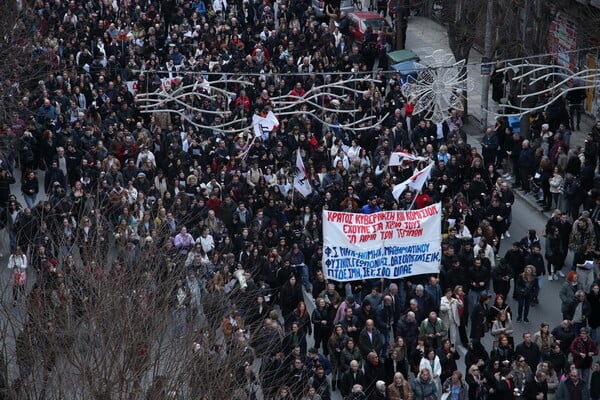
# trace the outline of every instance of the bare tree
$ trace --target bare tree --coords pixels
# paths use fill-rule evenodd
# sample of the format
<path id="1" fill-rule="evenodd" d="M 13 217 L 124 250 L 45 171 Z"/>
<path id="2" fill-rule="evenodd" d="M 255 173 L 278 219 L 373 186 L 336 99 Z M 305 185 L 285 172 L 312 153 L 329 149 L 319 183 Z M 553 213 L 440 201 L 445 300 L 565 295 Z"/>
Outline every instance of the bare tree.
<path id="1" fill-rule="evenodd" d="M 484 9 L 485 11 L 484 2 L 472 2 L 465 0 L 446 0 L 443 7 L 454 11 L 454 13 L 448 12 L 445 16 L 443 22 L 447 24 L 448 30 L 449 46 L 456 60 L 465 60 L 466 64 L 469 60 L 469 55 L 476 38 L 476 31 L 473 27 L 479 26 L 485 18 Z M 468 117 L 468 96 L 466 95 L 464 101 L 464 114 Z M 466 77 L 467 73 L 465 66 L 464 74 Z"/>
<path id="2" fill-rule="evenodd" d="M 36 87 L 39 80 L 44 78 L 50 67 L 51 54 L 53 49 L 49 47 L 48 42 L 41 35 L 37 26 L 39 19 L 34 10 L 27 8 L 20 10 L 16 0 L 0 1 L 0 57 L 1 61 L 0 66 L 0 123 L 12 122 L 14 111 L 19 111 L 21 96 Z"/>
<path id="3" fill-rule="evenodd" d="M 114 399 L 142 399 L 155 400 L 187 398 L 228 399 L 249 399 L 246 390 L 251 386 L 255 391 L 260 385 L 243 374 L 246 368 L 254 363 L 255 353 L 250 344 L 254 327 L 242 326 L 231 330 L 223 328 L 227 316 L 248 306 L 250 300 L 255 294 L 250 275 L 230 274 L 233 257 L 225 256 L 209 268 L 194 264 L 184 267 L 187 257 L 170 245 L 162 246 L 158 237 L 146 237 L 121 244 L 118 234 L 112 239 L 95 221 L 87 242 L 81 243 L 77 238 L 63 259 L 59 232 L 52 236 L 58 246 L 47 252 L 31 247 L 31 262 L 28 272 L 29 286 L 35 281 L 24 303 L 14 308 L 8 301 L 0 301 L 0 309 L 5 333 L 0 372 L 0 398 L 73 399 L 109 400 Z M 125 246 L 123 259 L 107 264 L 121 245 Z M 268 349 L 278 349 L 278 342 L 262 343 Z M 4 292 L 10 293 L 11 279 Z M 84 254 L 85 264 L 78 254 Z M 103 243 L 105 237 L 111 245 Z"/>

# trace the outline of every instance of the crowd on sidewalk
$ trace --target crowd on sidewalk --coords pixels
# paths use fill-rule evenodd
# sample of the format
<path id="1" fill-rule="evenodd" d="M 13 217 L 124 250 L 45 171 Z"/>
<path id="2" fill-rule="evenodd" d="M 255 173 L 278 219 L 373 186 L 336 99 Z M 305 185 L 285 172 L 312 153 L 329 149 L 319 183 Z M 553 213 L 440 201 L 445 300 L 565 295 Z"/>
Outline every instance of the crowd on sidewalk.
<path id="1" fill-rule="evenodd" d="M 143 273 L 155 283 L 174 281 L 174 288 L 163 293 L 146 292 L 148 302 L 166 303 L 176 320 L 172 334 L 179 337 L 187 325 L 207 318 L 222 326 L 228 352 L 243 346 L 253 349 L 240 362 L 240 398 L 254 398 L 260 385 L 267 399 L 329 399 L 334 389 L 349 399 L 511 399 L 516 391 L 527 399 L 545 399 L 548 392 L 558 399 L 599 399 L 600 369 L 591 374 L 600 310 L 597 258 L 600 215 L 600 191 L 595 178 L 600 142 L 600 123 L 593 129 L 583 149 L 569 147 L 569 123 L 552 110 L 534 117 L 532 140 L 522 140 L 502 119 L 484 135 L 481 154 L 467 142 L 460 113 L 453 109 L 445 122 L 436 125 L 413 114 L 414 104 L 403 96 L 398 74 L 377 84 L 354 81 L 344 94 L 344 105 L 324 92 L 314 113 L 301 100 L 310 88 L 370 69 L 389 38 L 386 31 L 358 46 L 351 42 L 346 21 L 331 3 L 330 24 L 317 22 L 315 9 L 305 2 L 258 2 L 192 1 L 70 2 L 25 0 L 18 28 L 28 32 L 43 56 L 51 62 L 47 75 L 35 87 L 14 87 L 14 118 L 1 129 L 4 146 L 0 175 L 0 220 L 6 232 L 15 308 L 25 297 L 29 320 L 23 335 L 47 335 L 48 324 L 59 331 L 79 309 L 88 275 L 100 280 Z M 322 269 L 321 209 L 360 212 L 415 209 L 442 202 L 442 261 L 439 275 L 399 280 L 325 281 Z M 504 255 L 498 253 L 502 240 L 510 239 L 514 196 L 507 174 L 526 192 L 539 188 L 546 208 L 557 208 L 542 235 L 531 230 Z M 541 278 L 560 279 L 566 277 L 561 293 L 562 321 L 550 321 L 515 345 L 510 324 L 528 321 L 529 307 L 536 304 Z M 160 111 L 142 114 L 135 95 L 186 84 L 208 96 L 188 96 L 188 104 L 168 104 L 172 110 L 193 105 L 199 113 Z M 260 137 L 235 131 L 248 117 L 273 110 L 271 98 L 287 94 L 298 101 L 297 112 Z M 396 199 L 392 189 L 430 161 L 435 163 L 429 182 L 421 191 L 406 190 Z M 212 91 L 222 72 L 248 78 L 249 85 L 235 87 L 232 102 Z M 305 197 L 294 190 L 292 161 L 300 153 L 312 191 Z M 421 158 L 389 166 L 393 151 L 405 151 Z M 457 371 L 458 345 L 467 347 L 466 372 Z M 371 116 L 383 122 L 348 130 L 349 124 Z M 258 378 L 249 368 L 254 355 L 262 360 Z M 506 304 L 510 291 L 519 304 L 515 314 Z M 494 347 L 487 349 L 480 342 L 485 335 L 494 335 Z M 303 297 L 314 298 L 316 309 L 309 315 Z M 26 293 L 28 275 L 39 278 L 30 293 Z M 31 373 L 27 365 L 20 365 L 20 383 Z M 573 266 L 564 266 L 569 250 L 575 254 Z M 25 205 L 10 192 L 21 190 Z M 307 335 L 314 337 L 314 348 L 307 348 Z M 117 260 L 108 267 L 110 250 Z"/>

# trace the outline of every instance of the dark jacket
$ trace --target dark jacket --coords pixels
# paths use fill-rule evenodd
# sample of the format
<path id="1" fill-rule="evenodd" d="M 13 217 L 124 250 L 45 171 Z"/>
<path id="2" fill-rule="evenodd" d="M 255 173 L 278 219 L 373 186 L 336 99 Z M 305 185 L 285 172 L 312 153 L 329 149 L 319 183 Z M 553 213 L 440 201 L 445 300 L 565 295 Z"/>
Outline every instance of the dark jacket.
<path id="1" fill-rule="evenodd" d="M 523 342 L 516 346 L 515 353 L 515 357 L 522 356 L 530 367 L 532 371 L 535 371 L 539 362 L 541 358 L 541 354 L 539 349 L 537 345 L 533 342 L 529 343 L 529 345 Z"/>
<path id="2" fill-rule="evenodd" d="M 534 376 L 533 378 L 526 382 L 525 387 L 523 393 L 524 399 L 536 399 L 537 394 L 540 393 L 544 394 L 543 400 L 547 400 L 548 389 L 548 385 L 546 381 L 537 381 Z"/>
<path id="3" fill-rule="evenodd" d="M 580 378 L 576 384 L 573 383 L 572 379 L 568 378 L 559 384 L 556 394 L 556 398 L 562 400 L 571 400 L 570 392 L 576 390 L 581 393 L 581 399 L 589 399 L 590 397 L 589 391 L 587 386 Z"/>
<path id="4" fill-rule="evenodd" d="M 364 374 L 361 369 L 357 370 L 356 375 L 350 370 L 345 373 L 342 378 L 342 384 L 340 390 L 343 396 L 347 396 L 351 393 L 352 387 L 356 384 L 360 384 L 364 389 L 365 385 L 365 379 Z"/>
<path id="5" fill-rule="evenodd" d="M 396 336 L 401 336 L 404 338 L 406 346 L 410 349 L 416 346 L 418 334 L 419 334 L 419 325 L 416 320 L 411 322 L 407 321 L 406 314 L 400 320 L 396 332 Z"/>
<path id="6" fill-rule="evenodd" d="M 534 150 L 530 147 L 525 149 L 521 149 L 517 163 L 518 169 L 523 169 L 527 171 L 531 171 L 535 164 L 535 154 Z"/>
<path id="7" fill-rule="evenodd" d="M 485 334 L 484 327 L 486 320 L 487 311 L 487 307 L 481 304 L 477 304 L 473 309 L 470 316 L 470 325 L 471 323 L 470 338 L 473 339 L 478 340 L 482 338 Z"/>
<path id="8" fill-rule="evenodd" d="M 431 377 L 427 381 L 423 381 L 419 376 L 412 382 L 411 386 L 413 391 L 413 400 L 424 400 L 430 396 L 434 396 L 431 398 L 437 398 L 437 390 L 436 385 Z"/>
<path id="9" fill-rule="evenodd" d="M 361 352 L 362 357 L 366 360 L 368 353 L 372 351 L 376 352 L 379 355 L 383 347 L 383 342 L 381 334 L 377 328 L 374 328 L 370 339 L 366 326 L 361 332 L 359 336 L 359 348 Z"/>

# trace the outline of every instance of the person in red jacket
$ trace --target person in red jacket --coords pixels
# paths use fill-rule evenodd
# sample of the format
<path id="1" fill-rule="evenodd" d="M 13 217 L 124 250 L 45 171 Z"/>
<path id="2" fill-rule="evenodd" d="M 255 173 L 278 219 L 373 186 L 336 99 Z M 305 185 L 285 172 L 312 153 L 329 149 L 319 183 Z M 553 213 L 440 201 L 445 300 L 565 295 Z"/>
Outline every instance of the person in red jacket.
<path id="1" fill-rule="evenodd" d="M 570 351 L 573 358 L 573 362 L 584 382 L 589 382 L 590 373 L 593 357 L 599 354 L 598 348 L 593 340 L 589 336 L 589 331 L 587 327 L 583 327 L 579 329 L 580 335 L 571 342 Z"/>
<path id="2" fill-rule="evenodd" d="M 306 92 L 303 87 L 301 82 L 297 82 L 294 87 L 290 92 L 291 99 L 289 100 L 296 101 L 300 99 L 298 98 L 304 97 L 306 93 Z"/>

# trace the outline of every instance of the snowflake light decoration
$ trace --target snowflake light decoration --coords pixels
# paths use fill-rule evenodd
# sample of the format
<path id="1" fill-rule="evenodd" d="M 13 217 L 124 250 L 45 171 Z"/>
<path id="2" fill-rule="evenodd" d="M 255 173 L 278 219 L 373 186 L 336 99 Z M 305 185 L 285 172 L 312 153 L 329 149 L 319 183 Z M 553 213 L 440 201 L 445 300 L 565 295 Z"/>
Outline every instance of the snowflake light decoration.
<path id="1" fill-rule="evenodd" d="M 600 79 L 600 69 L 596 68 L 584 69 L 578 71 L 574 71 L 568 67 L 551 64 L 535 64 L 526 60 L 517 64 L 508 63 L 506 67 L 496 70 L 502 73 L 512 72 L 512 80 L 516 82 L 526 82 L 528 86 L 533 88 L 541 82 L 549 82 L 539 90 L 527 91 L 517 96 L 521 104 L 514 104 L 509 101 L 507 103 L 514 112 L 512 113 L 497 113 L 497 115 L 519 117 L 535 112 L 543 111 L 550 105 L 566 94 L 571 91 L 583 89 L 595 89 Z M 536 100 L 532 102 L 533 106 L 527 107 L 524 103 L 528 100 Z"/>
<path id="2" fill-rule="evenodd" d="M 455 62 L 453 56 L 441 50 L 424 49 L 418 52 L 422 54 L 431 54 L 423 58 L 424 64 L 418 64 L 417 77 L 408 77 L 408 82 L 402 87 L 402 92 L 406 98 L 415 102 L 414 114 L 422 114 L 426 120 L 429 120 L 436 124 L 442 122 L 448 118 L 450 109 L 464 111 L 463 100 L 469 83 L 465 66 L 465 60 Z"/>

